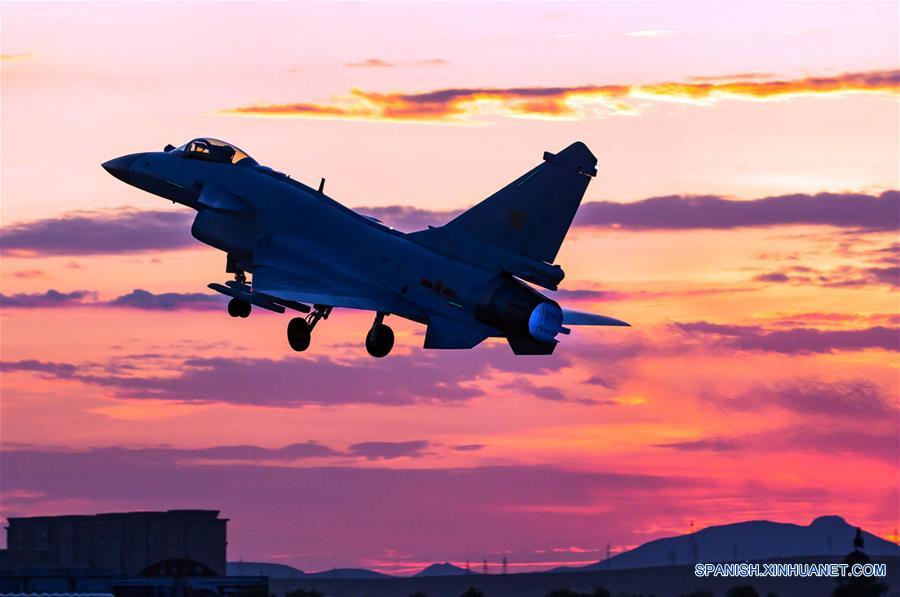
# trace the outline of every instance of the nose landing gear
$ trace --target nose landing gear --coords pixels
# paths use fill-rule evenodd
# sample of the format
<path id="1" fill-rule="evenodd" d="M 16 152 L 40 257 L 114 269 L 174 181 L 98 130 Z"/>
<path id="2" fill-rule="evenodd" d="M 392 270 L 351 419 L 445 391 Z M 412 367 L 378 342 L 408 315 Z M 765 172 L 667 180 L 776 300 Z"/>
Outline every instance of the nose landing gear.
<path id="1" fill-rule="evenodd" d="M 372 327 L 369 331 L 366 337 L 365 344 L 367 350 L 370 355 L 376 358 L 383 358 L 389 354 L 394 344 L 394 335 L 392 329 L 382 322 L 386 314 L 379 312 Z"/>
<path id="2" fill-rule="evenodd" d="M 305 317 L 298 317 L 291 320 L 288 325 L 287 332 L 287 336 L 289 344 L 293 350 L 300 352 L 304 351 L 309 347 L 311 340 L 311 334 L 318 321 L 322 319 L 327 319 L 332 309 L 331 306 L 315 304 L 313 311 Z"/>

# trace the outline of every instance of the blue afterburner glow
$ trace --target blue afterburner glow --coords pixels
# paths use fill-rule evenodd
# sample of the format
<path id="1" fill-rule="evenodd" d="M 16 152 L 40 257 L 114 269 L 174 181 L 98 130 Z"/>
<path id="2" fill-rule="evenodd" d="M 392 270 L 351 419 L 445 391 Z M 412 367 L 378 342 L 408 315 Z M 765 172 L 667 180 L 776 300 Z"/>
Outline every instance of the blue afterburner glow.
<path id="1" fill-rule="evenodd" d="M 539 304 L 532 312 L 529 318 L 528 327 L 530 335 L 536 340 L 544 342 L 551 342 L 559 332 L 562 325 L 563 315 L 562 310 L 559 305 L 554 302 L 547 301 Z"/>

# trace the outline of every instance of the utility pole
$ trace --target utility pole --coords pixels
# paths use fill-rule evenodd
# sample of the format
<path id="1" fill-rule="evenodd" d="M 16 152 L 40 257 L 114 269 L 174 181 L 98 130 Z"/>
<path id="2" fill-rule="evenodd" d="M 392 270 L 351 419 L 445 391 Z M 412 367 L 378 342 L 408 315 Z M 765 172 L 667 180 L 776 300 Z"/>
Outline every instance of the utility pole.
<path id="1" fill-rule="evenodd" d="M 468 558 L 466 561 L 465 568 L 465 574 L 467 575 L 471 574 L 470 566 L 470 562 Z"/>
<path id="2" fill-rule="evenodd" d="M 508 571 L 508 563 L 507 556 L 504 554 L 502 561 L 502 575 L 506 575 Z"/>
<path id="3" fill-rule="evenodd" d="M 483 574 L 486 575 L 488 574 L 488 564 L 486 556 L 483 560 Z"/>
<path id="4" fill-rule="evenodd" d="M 694 532 L 694 522 L 692 519 L 690 522 L 690 549 L 691 553 L 690 555 L 692 564 L 697 564 L 698 554 L 698 548 Z"/>

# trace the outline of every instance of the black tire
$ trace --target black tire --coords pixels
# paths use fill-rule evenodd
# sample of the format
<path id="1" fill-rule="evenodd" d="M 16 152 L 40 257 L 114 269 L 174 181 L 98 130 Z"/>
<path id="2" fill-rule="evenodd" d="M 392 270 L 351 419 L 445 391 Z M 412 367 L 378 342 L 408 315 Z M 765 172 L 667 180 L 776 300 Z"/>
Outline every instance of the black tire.
<path id="1" fill-rule="evenodd" d="M 299 317 L 291 320 L 287 328 L 287 336 L 289 344 L 294 351 L 300 352 L 304 351 L 309 347 L 311 340 L 311 328 L 304 318 Z"/>
<path id="2" fill-rule="evenodd" d="M 252 309 L 252 305 L 247 302 L 243 302 L 243 303 L 239 317 L 243 318 L 247 318 L 250 314 Z"/>
<path id="3" fill-rule="evenodd" d="M 235 318 L 241 316 L 242 310 L 242 306 L 244 302 L 236 298 L 232 298 L 228 303 L 227 309 L 230 316 Z"/>
<path id="4" fill-rule="evenodd" d="M 367 335 L 365 344 L 367 350 L 370 355 L 376 358 L 383 358 L 389 354 L 394 344 L 394 334 L 391 328 L 384 324 L 374 325 Z"/>

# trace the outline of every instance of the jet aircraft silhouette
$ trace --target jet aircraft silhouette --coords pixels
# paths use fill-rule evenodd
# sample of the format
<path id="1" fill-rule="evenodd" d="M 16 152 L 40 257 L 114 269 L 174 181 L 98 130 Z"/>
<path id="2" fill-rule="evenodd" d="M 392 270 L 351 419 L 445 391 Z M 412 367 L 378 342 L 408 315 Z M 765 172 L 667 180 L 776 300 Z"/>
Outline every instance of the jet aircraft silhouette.
<path id="1" fill-rule="evenodd" d="M 551 354 L 558 342 L 557 337 L 576 325 L 628 326 L 615 318 L 565 309 L 531 285 L 556 290 L 565 273 L 553 263 L 591 178 L 596 176 L 596 158 L 582 142 L 576 142 L 556 154 L 545 152 L 542 163 L 444 225 L 406 234 L 343 206 L 324 194 L 324 178 L 317 190 L 259 163 L 233 144 L 211 138 L 197 138 L 177 148 L 169 145 L 162 151 L 130 154 L 103 163 L 108 173 L 130 185 L 197 210 L 192 227 L 193 237 L 226 253 L 226 269 L 235 279 L 208 287 L 230 297 L 228 312 L 232 317 L 248 317 L 253 306 L 281 313 L 288 309 L 304 313 L 287 324 L 287 341 L 296 352 L 308 349 L 315 325 L 329 317 L 334 307 L 370 310 L 376 314 L 364 344 L 373 357 L 386 357 L 394 343 L 394 333 L 383 319 L 390 314 L 427 325 L 424 348 L 468 350 L 489 337 L 505 337 L 515 354 Z"/>

